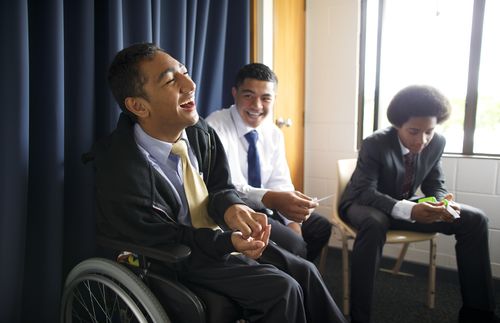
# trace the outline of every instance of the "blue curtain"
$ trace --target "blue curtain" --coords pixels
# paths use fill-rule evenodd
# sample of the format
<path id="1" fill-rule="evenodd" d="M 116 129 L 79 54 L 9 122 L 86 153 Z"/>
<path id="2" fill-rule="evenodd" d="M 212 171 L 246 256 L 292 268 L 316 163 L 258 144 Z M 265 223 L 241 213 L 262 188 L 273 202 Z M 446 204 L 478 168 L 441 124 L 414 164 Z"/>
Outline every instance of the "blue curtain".
<path id="1" fill-rule="evenodd" d="M 233 77 L 240 66 L 249 62 L 249 0 L 43 0 L 5 0 L 0 2 L 1 36 L 0 65 L 0 95 L 2 99 L 0 184 L 0 238 L 1 272 L 0 322 L 58 322 L 60 298 L 65 275 L 78 261 L 95 255 L 94 200 L 92 170 L 81 163 L 80 156 L 89 149 L 94 141 L 114 129 L 119 113 L 106 84 L 107 67 L 116 52 L 131 43 L 148 41 L 157 43 L 189 68 L 197 86 L 197 104 L 201 117 L 232 102 L 230 91 Z"/>

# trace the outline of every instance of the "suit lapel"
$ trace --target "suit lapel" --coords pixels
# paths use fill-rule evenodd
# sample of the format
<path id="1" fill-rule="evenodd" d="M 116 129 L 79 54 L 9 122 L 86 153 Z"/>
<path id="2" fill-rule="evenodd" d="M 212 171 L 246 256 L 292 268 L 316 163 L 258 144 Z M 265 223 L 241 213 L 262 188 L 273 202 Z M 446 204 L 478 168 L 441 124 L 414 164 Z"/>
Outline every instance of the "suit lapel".
<path id="1" fill-rule="evenodd" d="M 393 127 L 390 133 L 390 152 L 395 171 L 394 175 L 396 179 L 394 183 L 395 183 L 394 192 L 396 192 L 397 196 L 401 196 L 402 192 L 401 192 L 404 180 L 405 174 L 405 167 L 401 147 L 397 134 L 397 130 Z"/>

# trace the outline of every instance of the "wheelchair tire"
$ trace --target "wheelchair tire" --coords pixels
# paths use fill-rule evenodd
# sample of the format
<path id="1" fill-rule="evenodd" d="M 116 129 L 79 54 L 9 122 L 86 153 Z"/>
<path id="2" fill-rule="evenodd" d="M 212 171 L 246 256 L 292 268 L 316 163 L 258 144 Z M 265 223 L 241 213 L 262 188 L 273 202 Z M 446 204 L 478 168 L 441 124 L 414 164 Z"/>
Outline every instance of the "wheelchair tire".
<path id="1" fill-rule="evenodd" d="M 170 321 L 162 306 L 143 281 L 128 269 L 113 261 L 101 258 L 91 258 L 80 263 L 71 270 L 67 277 L 62 298 L 61 311 L 61 322 L 65 323 L 82 322 L 148 322 L 166 323 Z"/>

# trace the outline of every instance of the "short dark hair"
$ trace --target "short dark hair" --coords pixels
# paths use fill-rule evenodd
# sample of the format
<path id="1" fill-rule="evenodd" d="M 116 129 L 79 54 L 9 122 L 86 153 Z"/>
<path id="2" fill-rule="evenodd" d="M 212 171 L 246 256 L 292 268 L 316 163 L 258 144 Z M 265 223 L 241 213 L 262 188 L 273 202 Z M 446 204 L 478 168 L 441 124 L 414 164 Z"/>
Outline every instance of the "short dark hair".
<path id="1" fill-rule="evenodd" d="M 140 72 L 139 64 L 143 61 L 148 60 L 152 60 L 156 53 L 166 51 L 151 43 L 138 43 L 123 49 L 117 53 L 110 66 L 108 72 L 108 81 L 112 94 L 122 110 L 128 114 L 133 115 L 125 108 L 125 99 L 128 97 L 142 97 L 148 99 L 143 86 L 147 81 L 147 77 Z"/>
<path id="2" fill-rule="evenodd" d="M 249 78 L 264 81 L 272 82 L 277 86 L 278 80 L 274 72 L 267 66 L 263 64 L 259 63 L 251 63 L 242 67 L 238 72 L 235 78 L 234 87 L 238 88 L 244 81 L 245 79 Z"/>
<path id="3" fill-rule="evenodd" d="M 423 85 L 411 85 L 401 90 L 394 96 L 389 105 L 387 111 L 387 115 L 388 119 L 393 126 L 400 127 L 412 117 L 436 117 L 438 125 L 449 118 L 451 111 L 451 105 L 448 99 L 437 89 L 431 86 Z"/>

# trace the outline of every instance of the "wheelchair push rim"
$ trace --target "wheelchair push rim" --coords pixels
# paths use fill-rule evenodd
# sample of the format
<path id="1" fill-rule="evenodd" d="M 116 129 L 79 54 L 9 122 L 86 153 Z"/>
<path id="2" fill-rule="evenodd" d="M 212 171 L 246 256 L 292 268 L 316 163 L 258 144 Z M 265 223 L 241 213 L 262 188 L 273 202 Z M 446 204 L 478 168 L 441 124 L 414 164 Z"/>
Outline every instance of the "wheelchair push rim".
<path id="1" fill-rule="evenodd" d="M 170 321 L 162 306 L 143 281 L 128 269 L 121 265 L 111 260 L 99 258 L 91 258 L 80 263 L 68 274 L 62 299 L 61 314 L 61 322 L 162 322 L 166 323 Z"/>

